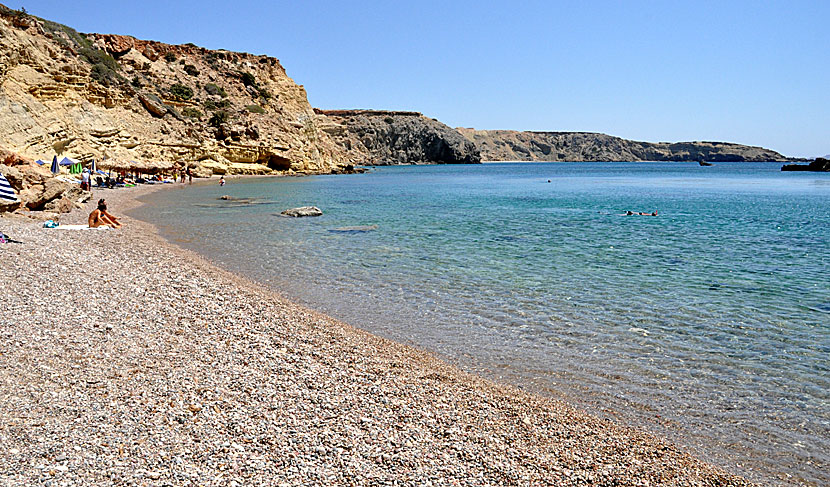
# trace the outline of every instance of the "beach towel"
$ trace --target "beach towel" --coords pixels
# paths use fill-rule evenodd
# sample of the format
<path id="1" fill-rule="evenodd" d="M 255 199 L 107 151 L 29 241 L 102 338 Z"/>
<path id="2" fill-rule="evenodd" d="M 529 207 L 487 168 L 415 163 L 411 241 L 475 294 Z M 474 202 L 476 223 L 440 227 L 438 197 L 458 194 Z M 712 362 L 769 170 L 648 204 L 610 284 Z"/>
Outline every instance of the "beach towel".
<path id="1" fill-rule="evenodd" d="M 7 235 L 2 232 L 0 232 L 0 244 L 9 243 L 22 243 L 21 241 L 15 240 L 11 238 Z"/>
<path id="2" fill-rule="evenodd" d="M 19 200 L 16 195 L 13 189 L 7 179 L 0 173 L 0 201 L 5 202 L 18 202 Z"/>
<path id="3" fill-rule="evenodd" d="M 69 225 L 60 225 L 54 228 L 61 230 L 107 230 L 112 228 L 106 225 L 92 228 L 85 224 L 71 224 Z"/>

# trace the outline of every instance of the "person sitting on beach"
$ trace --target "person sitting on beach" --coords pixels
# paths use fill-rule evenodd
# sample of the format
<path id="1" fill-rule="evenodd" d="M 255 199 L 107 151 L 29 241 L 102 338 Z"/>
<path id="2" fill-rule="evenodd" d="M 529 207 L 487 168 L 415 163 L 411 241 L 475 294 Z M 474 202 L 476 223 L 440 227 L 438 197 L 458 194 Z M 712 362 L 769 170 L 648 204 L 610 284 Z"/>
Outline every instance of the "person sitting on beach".
<path id="1" fill-rule="evenodd" d="M 99 199 L 97 208 L 90 213 L 88 220 L 88 226 L 91 228 L 96 228 L 102 226 L 109 226 L 113 228 L 120 228 L 121 224 L 115 216 L 107 212 L 107 207 L 105 199 Z"/>

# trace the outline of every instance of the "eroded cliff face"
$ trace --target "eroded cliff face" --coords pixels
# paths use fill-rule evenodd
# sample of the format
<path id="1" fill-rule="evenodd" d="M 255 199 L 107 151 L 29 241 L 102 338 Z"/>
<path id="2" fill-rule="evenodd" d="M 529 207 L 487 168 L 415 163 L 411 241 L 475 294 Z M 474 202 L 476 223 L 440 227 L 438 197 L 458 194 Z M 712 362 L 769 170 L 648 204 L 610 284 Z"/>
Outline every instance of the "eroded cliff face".
<path id="1" fill-rule="evenodd" d="M 774 151 L 763 148 L 723 142 L 699 142 L 653 143 L 633 141 L 603 134 L 579 132 L 523 132 L 504 130 L 477 130 L 469 128 L 458 128 L 459 132 L 475 143 L 481 152 L 482 159 L 488 161 L 707 161 L 711 162 L 726 161 L 788 161 L 788 158 Z"/>
<path id="2" fill-rule="evenodd" d="M 197 165 L 202 173 L 266 173 L 271 172 L 322 173 L 339 172 L 354 162 L 355 152 L 348 153 L 323 130 L 333 123 L 311 109 L 304 88 L 291 80 L 276 58 L 224 51 L 213 51 L 190 45 L 177 46 L 116 35 L 80 34 L 67 27 L 11 10 L 0 5 L 0 146 L 27 157 L 50 159 L 54 153 L 84 161 L 107 158 L 142 161 L 165 161 Z"/>
<path id="3" fill-rule="evenodd" d="M 325 116 L 336 124 L 326 129 L 343 148 L 351 153 L 353 158 L 360 160 L 361 164 L 374 165 L 438 163 L 438 164 L 461 163 L 479 163 L 481 159 L 480 154 L 474 143 L 468 140 L 457 131 L 434 119 L 428 118 L 417 112 L 369 110 L 315 110 L 319 114 Z"/>

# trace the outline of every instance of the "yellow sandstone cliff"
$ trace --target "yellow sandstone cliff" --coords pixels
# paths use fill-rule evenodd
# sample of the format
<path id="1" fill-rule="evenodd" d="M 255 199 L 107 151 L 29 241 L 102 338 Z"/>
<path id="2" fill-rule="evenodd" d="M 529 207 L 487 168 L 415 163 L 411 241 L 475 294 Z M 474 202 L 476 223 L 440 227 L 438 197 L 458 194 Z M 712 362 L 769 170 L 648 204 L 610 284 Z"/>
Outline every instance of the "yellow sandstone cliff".
<path id="1" fill-rule="evenodd" d="M 212 51 L 192 45 L 171 45 L 116 35 L 80 34 L 68 27 L 0 6 L 0 147 L 34 159 L 50 159 L 55 154 L 81 160 L 159 161 L 195 167 L 198 174 L 223 173 L 340 173 L 355 162 L 356 154 L 347 154 L 328 134 L 336 129 L 336 123 L 313 111 L 303 87 L 289 78 L 277 58 L 224 51 Z"/>

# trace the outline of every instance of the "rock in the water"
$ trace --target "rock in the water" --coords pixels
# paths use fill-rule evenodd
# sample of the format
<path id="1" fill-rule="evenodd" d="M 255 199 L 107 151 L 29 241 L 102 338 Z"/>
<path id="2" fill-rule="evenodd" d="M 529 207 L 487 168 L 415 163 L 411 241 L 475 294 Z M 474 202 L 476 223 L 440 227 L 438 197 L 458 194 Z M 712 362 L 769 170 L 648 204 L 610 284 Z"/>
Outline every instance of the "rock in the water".
<path id="1" fill-rule="evenodd" d="M 313 206 L 308 206 L 304 207 L 301 207 L 289 209 L 282 211 L 281 214 L 282 215 L 293 217 L 303 217 L 320 216 L 324 213 L 318 208 Z"/>
<path id="2" fill-rule="evenodd" d="M 377 230 L 378 226 L 376 225 L 363 225 L 361 226 L 351 226 L 341 227 L 329 230 L 330 232 L 335 233 L 363 233 L 372 231 Z"/>
<path id="3" fill-rule="evenodd" d="M 781 171 L 800 171 L 823 172 L 830 172 L 830 160 L 823 158 L 818 158 L 807 165 L 802 165 L 794 164 L 786 165 L 782 166 Z"/>

